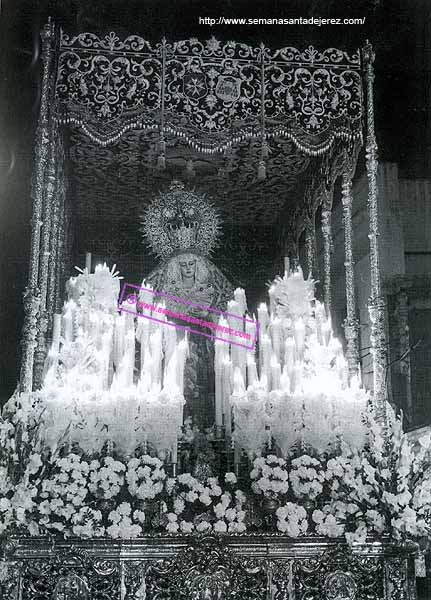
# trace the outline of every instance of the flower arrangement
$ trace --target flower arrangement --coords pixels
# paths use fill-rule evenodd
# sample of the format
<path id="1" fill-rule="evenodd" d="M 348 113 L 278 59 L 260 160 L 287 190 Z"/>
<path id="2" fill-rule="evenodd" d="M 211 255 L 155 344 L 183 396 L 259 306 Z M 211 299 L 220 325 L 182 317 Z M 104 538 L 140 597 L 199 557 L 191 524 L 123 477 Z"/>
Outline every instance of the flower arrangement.
<path id="1" fill-rule="evenodd" d="M 127 466 L 126 479 L 128 490 L 131 496 L 135 496 L 139 499 L 144 500 L 151 500 L 160 495 L 163 490 L 163 483 L 166 478 L 166 473 L 163 467 L 163 463 L 159 458 L 145 455 L 138 458 L 133 458 L 128 461 Z"/>
<path id="2" fill-rule="evenodd" d="M 271 516 L 262 522 L 290 537 L 317 535 L 331 538 L 344 536 L 350 544 L 363 542 L 368 535 L 388 535 L 396 540 L 424 538 L 431 532 L 431 489 L 430 468 L 431 435 L 422 436 L 415 450 L 402 428 L 401 418 L 388 406 L 386 425 L 382 424 L 370 410 L 367 417 L 368 443 L 362 450 L 353 450 L 344 442 L 330 454 L 295 448 L 284 458 L 273 453 L 255 458 L 249 475 L 240 486 L 234 473 L 226 473 L 224 477 L 194 476 L 188 472 L 169 478 L 163 460 L 148 454 L 125 457 L 112 451 L 114 456 L 86 455 L 79 447 L 45 448 L 39 442 L 40 415 L 37 403 L 25 405 L 25 396 L 21 395 L 10 402 L 0 424 L 0 535 L 11 532 L 35 535 L 47 534 L 63 536 L 133 538 L 156 529 L 172 534 L 240 534 L 254 526 L 259 527 L 250 510 L 267 511 Z"/>
<path id="3" fill-rule="evenodd" d="M 321 462 L 317 459 L 305 454 L 297 458 L 294 458 L 291 462 L 291 468 L 289 474 L 289 479 L 293 493 L 297 499 L 307 499 L 312 501 L 322 494 L 323 490 L 323 486 L 325 479 L 324 473 L 321 467 Z"/>
<path id="4" fill-rule="evenodd" d="M 240 533 L 246 530 L 244 505 L 246 501 L 246 495 L 240 490 L 235 488 L 237 481 L 235 474 L 226 472 L 225 479 L 225 490 L 220 486 L 217 478 L 211 476 L 202 482 L 187 473 L 179 476 L 169 487 L 169 497 L 167 505 L 167 510 L 164 516 L 164 522 L 167 532 L 174 533 L 179 532 L 189 534 L 194 532 L 201 533 L 213 532 L 218 533 Z"/>
<path id="5" fill-rule="evenodd" d="M 296 538 L 302 535 L 306 535 L 308 530 L 308 521 L 307 512 L 303 506 L 288 501 L 286 504 L 278 508 L 276 512 L 277 522 L 277 529 L 282 532 L 287 534 L 289 537 Z"/>
<path id="6" fill-rule="evenodd" d="M 287 469 L 287 461 L 272 454 L 266 457 L 259 457 L 254 460 L 253 465 L 253 469 L 250 474 L 252 482 L 252 489 L 256 494 L 261 495 L 267 498 L 277 498 L 280 496 L 286 495 L 289 489 L 289 473 Z"/>
<path id="7" fill-rule="evenodd" d="M 101 457 L 101 460 L 92 460 L 90 464 L 89 481 L 89 490 L 96 498 L 112 499 L 118 496 L 125 481 L 125 465 L 111 456 Z"/>

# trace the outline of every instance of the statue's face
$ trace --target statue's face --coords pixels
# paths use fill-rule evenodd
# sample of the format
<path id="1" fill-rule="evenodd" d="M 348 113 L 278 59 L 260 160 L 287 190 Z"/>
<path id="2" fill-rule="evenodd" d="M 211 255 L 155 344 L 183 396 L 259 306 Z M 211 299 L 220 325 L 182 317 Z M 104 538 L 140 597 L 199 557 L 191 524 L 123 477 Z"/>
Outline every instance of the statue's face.
<path id="1" fill-rule="evenodd" d="M 195 277 L 196 265 L 196 258 L 191 254 L 187 254 L 179 256 L 179 265 L 181 273 L 182 278 L 186 279 L 190 279 Z"/>

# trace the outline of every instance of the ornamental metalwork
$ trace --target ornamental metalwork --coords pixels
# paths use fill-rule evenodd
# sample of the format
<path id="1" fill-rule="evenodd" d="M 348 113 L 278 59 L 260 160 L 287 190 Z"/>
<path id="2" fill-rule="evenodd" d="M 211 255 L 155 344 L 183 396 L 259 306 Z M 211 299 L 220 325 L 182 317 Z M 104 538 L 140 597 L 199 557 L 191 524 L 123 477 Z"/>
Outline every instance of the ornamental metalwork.
<path id="1" fill-rule="evenodd" d="M 195 539 L 185 536 L 155 536 L 137 540 L 121 541 L 98 539 L 69 541 L 40 538 L 16 538 L 13 553 L 0 563 L 0 593 L 2 597 L 23 600 L 105 600 L 110 597 L 114 600 L 226 600 L 234 597 L 240 600 L 356 600 L 416 600 L 412 580 L 415 547 L 398 546 L 374 540 L 350 550 L 345 543 L 329 542 L 319 538 L 290 539 L 280 534 L 247 534 L 238 536 L 200 537 Z"/>

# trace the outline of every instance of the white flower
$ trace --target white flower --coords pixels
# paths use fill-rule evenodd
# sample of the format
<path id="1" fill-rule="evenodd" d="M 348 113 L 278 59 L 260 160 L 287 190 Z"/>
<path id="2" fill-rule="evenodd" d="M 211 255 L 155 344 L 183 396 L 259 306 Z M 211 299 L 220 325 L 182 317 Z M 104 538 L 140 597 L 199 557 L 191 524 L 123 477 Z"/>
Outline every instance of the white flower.
<path id="1" fill-rule="evenodd" d="M 186 494 L 186 498 L 187 502 L 193 503 L 194 502 L 198 499 L 198 494 L 194 491 L 190 491 Z"/>
<path id="2" fill-rule="evenodd" d="M 219 520 L 215 522 L 214 527 L 214 531 L 218 533 L 223 533 L 227 532 L 227 526 L 225 522 L 220 520 Z"/>
<path id="3" fill-rule="evenodd" d="M 141 523 L 144 523 L 145 521 L 145 514 L 143 511 L 135 510 L 133 513 L 133 518 Z"/>
<path id="4" fill-rule="evenodd" d="M 221 503 L 220 503 L 215 506 L 214 507 L 214 512 L 217 518 L 219 519 L 223 519 L 225 515 L 226 511 L 226 506 Z"/>
<path id="5" fill-rule="evenodd" d="M 180 523 L 180 528 L 182 532 L 188 534 L 192 532 L 194 528 L 194 527 L 193 523 L 182 520 Z"/>
<path id="6" fill-rule="evenodd" d="M 199 498 L 200 502 L 204 504 L 205 506 L 209 506 L 210 505 L 212 501 L 209 495 L 205 494 L 201 494 Z"/>
<path id="7" fill-rule="evenodd" d="M 176 480 L 173 478 L 168 478 L 166 482 L 166 490 L 168 494 L 171 494 L 175 486 Z"/>
<path id="8" fill-rule="evenodd" d="M 226 510 L 225 517 L 228 521 L 233 521 L 236 519 L 237 513 L 236 509 L 232 508 L 229 508 Z"/>
<path id="9" fill-rule="evenodd" d="M 203 532 L 211 530 L 211 525 L 209 522 L 205 521 L 201 521 L 196 527 L 196 530 L 199 532 Z"/>
<path id="10" fill-rule="evenodd" d="M 183 512 L 185 507 L 185 503 L 184 502 L 181 498 L 177 498 L 174 502 L 174 510 L 176 514 L 179 514 Z"/>
<path id="11" fill-rule="evenodd" d="M 178 523 L 176 522 L 168 522 L 167 527 L 166 525 L 166 530 L 171 533 L 175 533 L 178 531 L 179 527 Z"/>
<path id="12" fill-rule="evenodd" d="M 229 472 L 225 474 L 225 479 L 226 483 L 231 484 L 236 484 L 237 482 L 237 478 L 235 474 L 231 472 Z"/>

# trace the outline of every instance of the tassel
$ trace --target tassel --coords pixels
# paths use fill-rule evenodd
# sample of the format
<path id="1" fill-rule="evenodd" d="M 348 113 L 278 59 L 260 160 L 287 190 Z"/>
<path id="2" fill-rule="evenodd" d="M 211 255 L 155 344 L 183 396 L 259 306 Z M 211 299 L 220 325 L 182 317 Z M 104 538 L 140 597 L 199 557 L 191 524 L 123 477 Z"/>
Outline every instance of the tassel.
<path id="1" fill-rule="evenodd" d="M 262 159 L 267 159 L 269 156 L 269 146 L 266 140 L 262 144 Z"/>
<path id="2" fill-rule="evenodd" d="M 266 178 L 266 165 L 264 160 L 262 159 L 263 160 L 259 161 L 258 172 L 258 180 L 265 180 Z"/>

